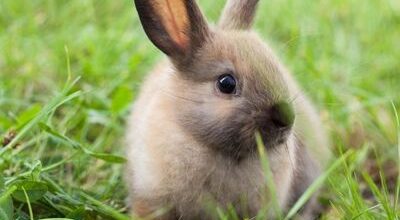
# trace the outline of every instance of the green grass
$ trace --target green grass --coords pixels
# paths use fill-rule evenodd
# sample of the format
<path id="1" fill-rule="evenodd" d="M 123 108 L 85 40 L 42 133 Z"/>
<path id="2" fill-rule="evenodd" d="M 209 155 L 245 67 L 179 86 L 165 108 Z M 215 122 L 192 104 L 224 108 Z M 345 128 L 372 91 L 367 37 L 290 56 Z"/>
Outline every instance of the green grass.
<path id="1" fill-rule="evenodd" d="M 0 4 L 0 139 L 3 143 L 0 152 L 0 219 L 9 219 L 12 212 L 15 219 L 67 218 L 74 219 L 128 219 L 124 201 L 127 194 L 122 178 L 123 164 L 123 143 L 124 125 L 130 103 L 134 99 L 144 75 L 162 55 L 149 42 L 141 28 L 131 0 L 116 1 L 72 0 L 67 1 L 43 0 L 28 1 L 16 0 L 2 0 Z M 325 207 L 322 219 L 400 219 L 399 183 L 400 133 L 398 114 L 400 110 L 400 2 L 396 0 L 334 0 L 326 1 L 262 0 L 259 9 L 255 28 L 272 46 L 319 108 L 333 138 L 334 150 L 337 160 L 325 181 L 319 181 L 310 190 L 323 186 L 321 202 Z M 205 0 L 199 2 L 211 21 L 216 21 L 224 2 Z M 298 205 L 308 198 L 307 192 Z M 220 213 L 221 218 L 230 218 Z"/>

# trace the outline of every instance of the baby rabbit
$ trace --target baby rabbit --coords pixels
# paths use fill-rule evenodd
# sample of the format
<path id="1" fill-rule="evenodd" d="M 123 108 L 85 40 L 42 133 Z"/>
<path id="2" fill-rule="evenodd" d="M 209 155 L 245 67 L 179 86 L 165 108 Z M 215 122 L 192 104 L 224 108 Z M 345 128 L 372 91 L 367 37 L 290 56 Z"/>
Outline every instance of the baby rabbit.
<path id="1" fill-rule="evenodd" d="M 126 176 L 131 194 L 132 210 L 136 215 L 143 217 L 161 209 L 166 210 L 160 219 L 215 219 L 209 207 L 214 205 L 224 209 L 232 206 L 240 217 L 254 217 L 269 200 L 265 198 L 266 180 L 257 149 L 255 135 L 258 131 L 264 142 L 275 185 L 278 204 L 286 212 L 318 175 L 329 155 L 329 142 L 316 112 L 287 71 L 257 34 L 250 30 L 258 0 L 229 0 L 217 27 L 209 26 L 194 0 L 134 0 L 144 30 L 154 45 L 167 55 L 168 59 L 155 68 L 143 84 L 130 116 L 126 135 L 128 163 Z M 315 210 L 311 200 L 302 212 L 308 219 Z"/>

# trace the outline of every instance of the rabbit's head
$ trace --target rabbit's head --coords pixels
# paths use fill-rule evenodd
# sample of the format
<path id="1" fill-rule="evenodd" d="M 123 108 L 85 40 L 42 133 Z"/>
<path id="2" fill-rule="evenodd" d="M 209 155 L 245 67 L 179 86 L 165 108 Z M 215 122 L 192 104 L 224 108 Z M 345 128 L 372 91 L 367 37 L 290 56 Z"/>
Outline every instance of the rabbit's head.
<path id="1" fill-rule="evenodd" d="M 295 118 L 294 109 L 285 76 L 285 71 L 270 50 L 257 35 L 249 30 L 250 29 L 258 0 L 230 0 L 226 6 L 219 24 L 214 27 L 210 27 L 200 11 L 194 0 L 135 0 L 136 7 L 142 24 L 147 35 L 154 44 L 169 57 L 174 69 L 168 79 L 168 83 L 158 85 L 154 90 L 163 90 L 173 98 L 173 115 L 184 131 L 202 145 L 212 148 L 226 155 L 236 159 L 240 159 L 256 151 L 255 133 L 259 131 L 267 148 L 274 148 L 285 143 L 291 133 Z"/>

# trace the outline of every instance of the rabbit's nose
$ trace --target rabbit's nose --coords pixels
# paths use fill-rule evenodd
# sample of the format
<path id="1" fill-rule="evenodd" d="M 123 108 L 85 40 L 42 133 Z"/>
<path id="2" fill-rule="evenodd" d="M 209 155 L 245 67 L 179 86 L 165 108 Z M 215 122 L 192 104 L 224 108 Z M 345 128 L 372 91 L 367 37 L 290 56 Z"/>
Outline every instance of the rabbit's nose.
<path id="1" fill-rule="evenodd" d="M 271 107 L 270 112 L 271 122 L 278 128 L 289 128 L 293 125 L 295 118 L 295 114 L 293 108 L 288 102 L 283 101 L 277 103 Z"/>

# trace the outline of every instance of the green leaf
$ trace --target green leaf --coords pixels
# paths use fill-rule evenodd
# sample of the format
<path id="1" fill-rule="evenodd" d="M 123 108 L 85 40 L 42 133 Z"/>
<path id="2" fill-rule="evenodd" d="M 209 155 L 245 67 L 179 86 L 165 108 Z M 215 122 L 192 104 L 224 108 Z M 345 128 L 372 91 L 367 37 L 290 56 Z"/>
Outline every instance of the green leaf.
<path id="1" fill-rule="evenodd" d="M 3 129 L 10 128 L 12 126 L 13 126 L 14 123 L 12 121 L 10 117 L 7 117 L 0 114 L 0 132 L 2 128 Z"/>
<path id="2" fill-rule="evenodd" d="M 125 86 L 123 85 L 118 88 L 112 97 L 111 110 L 112 113 L 114 114 L 118 114 L 122 112 L 128 108 L 133 98 L 133 93 L 131 89 L 127 86 Z"/>
<path id="3" fill-rule="evenodd" d="M 46 124 L 44 123 L 39 123 L 39 127 L 43 130 L 45 131 L 54 137 L 62 141 L 67 143 L 67 144 L 72 146 L 74 148 L 81 148 L 80 144 L 59 133 Z"/>
<path id="4" fill-rule="evenodd" d="M 44 182 L 30 181 L 24 181 L 16 183 L 17 189 L 12 195 L 16 200 L 23 202 L 27 202 L 25 194 L 24 195 L 24 188 L 29 198 L 30 202 L 34 202 L 42 198 L 48 190 L 47 184 L 43 183 Z"/>
<path id="5" fill-rule="evenodd" d="M 127 160 L 123 157 L 110 154 L 98 153 L 96 153 L 88 151 L 87 153 L 92 156 L 99 159 L 112 163 L 125 163 L 126 161 Z"/>
<path id="6" fill-rule="evenodd" d="M 55 131 L 47 125 L 43 123 L 40 123 L 39 126 L 45 131 L 55 137 L 66 143 L 71 145 L 75 148 L 77 148 L 81 150 L 85 153 L 91 156 L 108 162 L 115 163 L 125 163 L 126 159 L 123 157 L 110 154 L 100 153 L 95 153 L 84 147 L 79 143 Z"/>
<path id="7" fill-rule="evenodd" d="M 4 175 L 0 173 L 0 193 L 2 191 L 5 186 L 5 181 L 3 176 Z"/>
<path id="8" fill-rule="evenodd" d="M 42 164 L 40 160 L 37 160 L 33 166 L 32 165 L 31 172 L 32 180 L 35 181 L 39 181 L 40 179 L 40 175 L 42 171 Z"/>
<path id="9" fill-rule="evenodd" d="M 100 201 L 94 198 L 89 195 L 85 194 L 84 192 L 80 192 L 81 196 L 83 196 L 87 201 L 86 203 L 91 205 L 96 211 L 103 213 L 103 214 L 111 217 L 116 220 L 128 220 L 132 219 L 132 218 L 121 213 L 117 210 L 116 210 L 112 207 L 107 205 Z"/>
<path id="10" fill-rule="evenodd" d="M 0 219 L 5 220 L 13 220 L 13 205 L 12 200 L 10 196 L 6 196 L 6 197 L 0 200 Z"/>
<path id="11" fill-rule="evenodd" d="M 36 104 L 31 106 L 30 107 L 19 115 L 17 119 L 18 123 L 18 127 L 21 127 L 34 118 L 39 113 L 41 109 L 40 105 Z"/>
<path id="12" fill-rule="evenodd" d="M 84 220 L 85 218 L 86 212 L 85 207 L 81 206 L 69 213 L 66 217 L 69 218 L 76 220 Z"/>
<path id="13" fill-rule="evenodd" d="M 16 188 L 14 185 L 6 190 L 0 189 L 1 194 L 0 195 L 0 219 L 8 220 L 12 220 L 14 219 L 13 216 L 14 215 L 13 210 L 13 204 L 10 194 L 16 190 Z"/>

